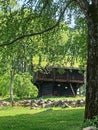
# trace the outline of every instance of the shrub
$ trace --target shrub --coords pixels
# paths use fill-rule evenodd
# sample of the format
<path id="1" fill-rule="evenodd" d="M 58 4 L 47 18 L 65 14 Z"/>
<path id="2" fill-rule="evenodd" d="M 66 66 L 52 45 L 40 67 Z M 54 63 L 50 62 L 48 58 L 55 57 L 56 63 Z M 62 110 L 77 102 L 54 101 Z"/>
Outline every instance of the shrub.
<path id="1" fill-rule="evenodd" d="M 0 75 L 0 96 L 4 96 L 9 95 L 10 83 L 10 77 L 8 73 L 4 73 L 3 75 Z"/>
<path id="2" fill-rule="evenodd" d="M 14 83 L 14 94 L 17 94 L 15 95 L 21 98 L 32 98 L 37 97 L 38 93 L 38 91 L 37 87 L 33 84 L 32 83 L 31 81 L 32 77 L 29 73 L 24 73 L 20 74 L 16 74 L 15 76 Z"/>
<path id="3" fill-rule="evenodd" d="M 95 116 L 91 119 L 84 120 L 86 121 L 82 124 L 82 128 L 88 127 L 91 126 L 95 126 L 93 127 L 98 128 L 98 116 Z"/>

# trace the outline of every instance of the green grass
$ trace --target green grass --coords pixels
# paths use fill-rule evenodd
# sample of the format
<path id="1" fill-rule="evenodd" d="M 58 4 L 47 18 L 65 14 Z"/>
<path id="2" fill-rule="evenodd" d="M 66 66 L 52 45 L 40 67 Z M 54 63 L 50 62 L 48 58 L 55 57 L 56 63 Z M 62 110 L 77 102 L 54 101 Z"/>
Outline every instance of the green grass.
<path id="1" fill-rule="evenodd" d="M 50 99 L 51 100 L 67 100 L 65 99 L 69 100 L 72 100 L 85 99 L 85 96 L 78 96 L 72 97 L 58 96 L 43 96 L 42 99 L 46 100 Z M 0 100 L 10 101 L 10 97 L 1 97 L 0 95 Z M 15 96 L 14 99 L 15 102 L 22 100 L 23 100 L 25 99 L 20 99 L 20 98 Z M 33 98 L 37 100 L 41 98 Z"/>
<path id="2" fill-rule="evenodd" d="M 84 108 L 77 108 L 71 109 L 73 108 L 67 109 L 58 108 L 48 109 L 31 109 L 30 111 L 30 108 L 16 107 L 12 108 L 10 107 L 1 107 L 0 110 L 0 130 L 80 130 L 81 125 L 83 121 L 83 118 Z"/>
<path id="3" fill-rule="evenodd" d="M 11 101 L 10 97 L 0 97 L 0 100 L 4 100 L 10 102 Z M 14 101 L 16 102 L 20 100 L 20 98 L 18 97 L 14 97 Z"/>
<path id="4" fill-rule="evenodd" d="M 46 96 L 45 98 L 45 96 L 41 99 L 49 100 L 47 99 L 56 100 L 74 100 L 85 99 L 85 97 L 83 96 L 70 97 L 63 97 L 59 96 L 59 97 L 56 96 L 52 97 L 54 96 L 48 97 Z"/>

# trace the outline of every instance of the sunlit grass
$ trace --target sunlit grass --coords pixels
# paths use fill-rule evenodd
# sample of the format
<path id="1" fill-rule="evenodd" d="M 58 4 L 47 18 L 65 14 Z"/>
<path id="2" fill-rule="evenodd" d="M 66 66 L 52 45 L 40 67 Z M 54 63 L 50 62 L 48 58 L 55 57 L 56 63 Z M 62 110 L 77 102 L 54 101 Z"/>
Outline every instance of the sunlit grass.
<path id="1" fill-rule="evenodd" d="M 59 97 L 55 96 L 47 97 L 48 96 L 44 97 L 46 96 L 42 97 L 42 99 L 49 100 L 47 99 L 56 100 L 77 100 L 84 99 L 85 101 L 85 96 L 81 96 L 69 97 L 63 97 L 65 96 L 61 97 L 62 96 Z"/>
<path id="2" fill-rule="evenodd" d="M 76 108 L 64 109 L 60 108 L 44 109 L 33 109 L 21 107 L 13 107 L 15 108 L 7 107 L 1 107 L 0 110 L 0 130 L 80 130 L 81 125 L 83 121 L 83 118 L 84 108 Z"/>
<path id="3" fill-rule="evenodd" d="M 79 100 L 84 99 L 85 101 L 85 96 L 80 96 L 70 97 L 66 97 L 62 96 L 64 97 L 59 96 L 61 97 L 57 96 L 43 96 L 45 97 L 37 98 L 33 98 L 36 100 L 41 100 L 39 99 L 48 100 Z M 9 101 L 10 103 L 10 97 L 0 97 L 0 101 L 1 100 Z M 16 102 L 21 100 L 25 100 L 24 99 L 20 99 L 19 97 L 14 97 L 14 101 Z M 31 98 L 30 98 L 31 100 L 33 99 Z M 26 100 L 28 100 L 27 98 Z"/>

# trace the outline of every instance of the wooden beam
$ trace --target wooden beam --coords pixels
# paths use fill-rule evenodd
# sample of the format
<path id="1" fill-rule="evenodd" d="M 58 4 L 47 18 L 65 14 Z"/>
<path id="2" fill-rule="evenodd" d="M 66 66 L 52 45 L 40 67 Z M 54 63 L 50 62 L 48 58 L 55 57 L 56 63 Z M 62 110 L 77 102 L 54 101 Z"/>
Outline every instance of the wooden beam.
<path id="1" fill-rule="evenodd" d="M 76 96 L 76 95 L 73 88 L 72 84 L 70 82 L 70 87 L 74 96 Z"/>

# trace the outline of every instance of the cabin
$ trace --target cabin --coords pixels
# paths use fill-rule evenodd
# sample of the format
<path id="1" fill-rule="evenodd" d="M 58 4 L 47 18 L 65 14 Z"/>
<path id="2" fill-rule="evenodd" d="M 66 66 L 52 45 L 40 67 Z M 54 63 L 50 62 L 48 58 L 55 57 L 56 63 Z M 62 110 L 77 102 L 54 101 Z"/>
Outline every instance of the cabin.
<path id="1" fill-rule="evenodd" d="M 67 68 L 69 67 L 63 68 L 63 72 L 61 68 L 61 72 L 60 73 L 60 68 L 55 67 L 53 68 L 45 68 L 44 70 L 38 71 L 35 73 L 34 83 L 37 87 L 39 91 L 38 97 L 39 95 L 39 97 L 46 96 L 67 96 L 65 97 L 72 96 L 76 96 L 77 92 L 77 91 L 79 88 L 80 87 L 84 84 L 84 69 L 80 70 L 79 68 Z"/>

